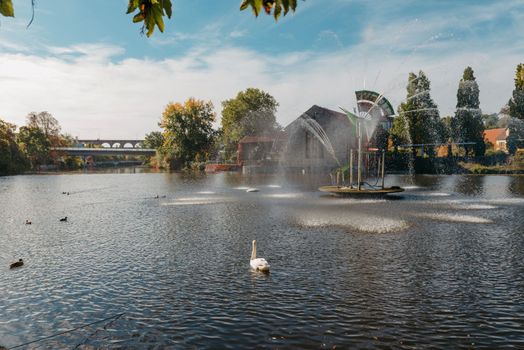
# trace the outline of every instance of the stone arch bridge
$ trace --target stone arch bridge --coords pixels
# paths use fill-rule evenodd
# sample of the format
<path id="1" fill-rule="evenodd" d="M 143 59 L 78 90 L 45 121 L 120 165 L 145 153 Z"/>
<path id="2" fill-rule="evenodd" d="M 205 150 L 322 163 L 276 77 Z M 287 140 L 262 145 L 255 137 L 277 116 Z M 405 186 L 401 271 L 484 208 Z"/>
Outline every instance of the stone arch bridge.
<path id="1" fill-rule="evenodd" d="M 144 140 L 140 140 L 118 139 L 111 140 L 107 139 L 81 139 L 76 141 L 78 147 L 94 147 L 98 146 L 106 148 L 142 148 L 142 143 L 143 145 Z"/>
<path id="2" fill-rule="evenodd" d="M 141 148 L 144 140 L 116 139 L 111 140 L 107 139 L 82 139 L 77 140 L 74 147 L 56 147 L 51 149 L 51 150 L 60 152 L 67 155 L 76 156 L 110 155 L 133 155 L 150 156 L 155 155 L 156 151 L 155 149 L 149 149 Z"/>

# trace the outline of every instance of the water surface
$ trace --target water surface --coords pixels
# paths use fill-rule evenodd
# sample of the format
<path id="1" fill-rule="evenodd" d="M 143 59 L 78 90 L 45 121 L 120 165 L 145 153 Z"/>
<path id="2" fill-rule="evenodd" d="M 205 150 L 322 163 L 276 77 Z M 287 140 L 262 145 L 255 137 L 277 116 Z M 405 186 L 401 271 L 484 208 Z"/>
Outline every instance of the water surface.
<path id="1" fill-rule="evenodd" d="M 452 176 L 388 177 L 388 183 L 406 185 L 407 191 L 396 200 L 360 200 L 333 198 L 317 192 L 318 180 L 304 177 L 285 180 L 280 176 L 246 177 L 231 173 L 192 177 L 175 174 L 153 174 L 111 174 L 20 176 L 0 177 L 0 344 L 10 347 L 122 313 L 119 319 L 94 325 L 28 346 L 35 349 L 80 348 L 311 348 L 519 348 L 524 348 L 524 177 L 488 176 Z M 259 255 L 271 262 L 270 275 L 252 272 L 248 266 L 252 239 L 257 239 Z M 8 264 L 22 257 L 26 264 L 21 268 L 9 271 Z M 246 193 L 249 187 L 257 187 L 260 192 Z M 29 218 L 33 225 L 23 225 Z M 58 221 L 66 215 L 68 222 Z"/>

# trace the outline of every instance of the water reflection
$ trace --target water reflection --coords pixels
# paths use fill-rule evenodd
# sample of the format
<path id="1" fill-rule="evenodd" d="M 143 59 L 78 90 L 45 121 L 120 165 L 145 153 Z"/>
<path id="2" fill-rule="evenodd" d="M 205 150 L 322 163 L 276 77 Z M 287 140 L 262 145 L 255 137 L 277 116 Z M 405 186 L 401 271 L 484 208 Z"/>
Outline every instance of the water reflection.
<path id="1" fill-rule="evenodd" d="M 67 348 L 82 343 L 89 348 L 141 348 L 145 347 L 202 348 L 279 348 L 460 347 L 495 348 L 505 346 L 522 347 L 524 336 L 524 237 L 524 177 L 488 176 L 455 176 L 387 177 L 388 185 L 407 184 L 406 191 L 395 200 L 358 200 L 327 197 L 315 189 L 327 179 L 313 176 L 284 177 L 267 175 L 247 177 L 234 173 L 199 176 L 161 173 L 153 174 L 115 174 L 0 177 L 0 197 L 5 204 L 0 211 L 1 266 L 0 343 L 8 347 L 124 312 L 123 316 L 106 327 L 86 327 L 39 344 L 43 348 Z M 266 257 L 273 268 L 269 276 L 249 270 L 250 242 L 257 239 L 260 256 Z M 22 257 L 27 264 L 15 272 L 8 269 L 8 263 Z M 243 188 L 256 187 L 261 192 L 247 193 Z M 68 223 L 57 221 L 68 215 Z"/>

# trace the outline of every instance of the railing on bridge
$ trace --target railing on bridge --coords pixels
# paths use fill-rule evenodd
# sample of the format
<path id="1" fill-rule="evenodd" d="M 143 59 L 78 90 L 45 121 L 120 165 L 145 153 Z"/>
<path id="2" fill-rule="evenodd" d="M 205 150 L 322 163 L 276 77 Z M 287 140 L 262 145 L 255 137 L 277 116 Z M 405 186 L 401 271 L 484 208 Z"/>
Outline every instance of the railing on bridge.
<path id="1" fill-rule="evenodd" d="M 105 148 L 141 148 L 144 140 L 118 139 L 111 140 L 107 139 L 81 139 L 76 142 L 78 146 L 76 147 L 83 147 L 90 148 L 87 146 L 101 146 Z"/>
<path id="2" fill-rule="evenodd" d="M 125 155 L 148 156 L 152 156 L 156 154 L 156 149 L 130 148 L 101 148 L 79 147 L 52 147 L 51 150 L 73 156 L 106 155 Z"/>

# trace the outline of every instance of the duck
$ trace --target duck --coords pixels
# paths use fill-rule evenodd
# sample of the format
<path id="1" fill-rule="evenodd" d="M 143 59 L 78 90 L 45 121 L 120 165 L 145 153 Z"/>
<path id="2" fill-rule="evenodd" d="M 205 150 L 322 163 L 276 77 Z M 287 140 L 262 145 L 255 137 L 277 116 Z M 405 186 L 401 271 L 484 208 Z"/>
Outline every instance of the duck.
<path id="1" fill-rule="evenodd" d="M 270 265 L 268 263 L 264 258 L 257 258 L 256 255 L 256 240 L 252 240 L 252 252 L 251 256 L 250 263 L 251 268 L 257 271 L 265 272 L 269 272 Z"/>
<path id="2" fill-rule="evenodd" d="M 10 269 L 12 269 L 23 266 L 23 264 L 24 264 L 22 259 L 21 258 L 16 262 L 14 262 L 10 264 Z"/>
<path id="3" fill-rule="evenodd" d="M 31 225 L 32 223 L 30 220 L 26 219 L 25 224 L 27 225 Z"/>
<path id="4" fill-rule="evenodd" d="M 59 221 L 64 222 L 68 221 L 67 220 L 67 216 L 65 217 L 60 219 Z"/>

